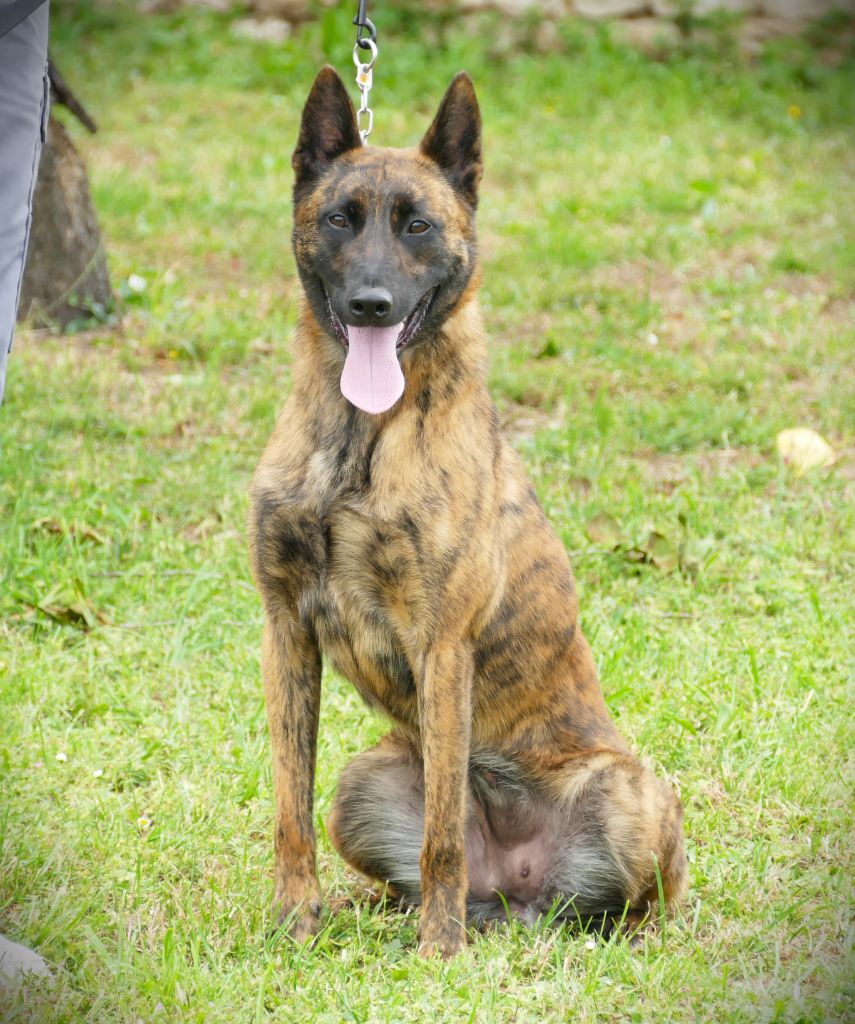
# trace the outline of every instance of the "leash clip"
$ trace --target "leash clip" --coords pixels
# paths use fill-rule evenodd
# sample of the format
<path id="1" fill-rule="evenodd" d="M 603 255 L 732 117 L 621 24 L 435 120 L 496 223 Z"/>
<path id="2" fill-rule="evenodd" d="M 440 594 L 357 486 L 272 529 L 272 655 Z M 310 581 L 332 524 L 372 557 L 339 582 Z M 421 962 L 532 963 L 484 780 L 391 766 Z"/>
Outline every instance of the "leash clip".
<path id="1" fill-rule="evenodd" d="M 352 22 L 357 28 L 356 45 L 363 50 L 370 49 L 370 44 L 376 44 L 377 36 L 376 28 L 374 24 L 367 16 L 367 0 L 359 0 L 357 13 Z M 363 37 L 363 30 L 368 30 L 368 38 Z"/>
<path id="2" fill-rule="evenodd" d="M 353 60 L 357 69 L 356 82 L 361 94 L 361 102 L 357 114 L 357 125 L 363 145 L 367 145 L 367 139 L 373 128 L 373 112 L 368 105 L 368 98 L 373 82 L 373 70 L 378 54 L 378 49 L 373 37 L 360 39 L 358 35 L 353 51 Z M 367 48 L 370 52 L 370 60 L 364 63 L 359 52 Z M 375 38 L 376 32 L 372 24 L 368 22 Z"/>

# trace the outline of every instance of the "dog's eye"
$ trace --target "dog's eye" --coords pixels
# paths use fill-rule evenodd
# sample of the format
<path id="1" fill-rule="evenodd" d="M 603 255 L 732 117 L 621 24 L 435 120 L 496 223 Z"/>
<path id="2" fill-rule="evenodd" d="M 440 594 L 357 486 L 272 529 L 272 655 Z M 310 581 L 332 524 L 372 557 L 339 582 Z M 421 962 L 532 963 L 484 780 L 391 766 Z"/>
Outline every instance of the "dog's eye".
<path id="1" fill-rule="evenodd" d="M 416 219 L 408 226 L 408 233 L 413 234 L 422 234 L 429 230 L 431 225 L 423 219 Z"/>
<path id="2" fill-rule="evenodd" d="M 347 218 L 342 213 L 333 213 L 328 218 L 329 223 L 338 228 L 344 228 L 348 226 Z"/>

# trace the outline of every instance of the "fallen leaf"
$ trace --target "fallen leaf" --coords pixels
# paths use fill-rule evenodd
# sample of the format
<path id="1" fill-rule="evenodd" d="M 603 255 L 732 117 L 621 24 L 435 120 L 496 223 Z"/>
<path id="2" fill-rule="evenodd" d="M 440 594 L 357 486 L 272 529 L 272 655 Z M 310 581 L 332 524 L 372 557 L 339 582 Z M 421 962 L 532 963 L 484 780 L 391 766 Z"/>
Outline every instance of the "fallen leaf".
<path id="1" fill-rule="evenodd" d="M 836 454 L 824 438 L 812 429 L 805 427 L 797 427 L 784 430 L 777 435 L 777 448 L 785 463 L 799 476 L 814 468 L 829 466 L 836 460 Z"/>
<path id="2" fill-rule="evenodd" d="M 74 528 L 73 533 L 78 537 L 106 546 L 108 542 L 107 538 L 93 528 L 83 525 Z"/>
<path id="3" fill-rule="evenodd" d="M 38 610 L 55 621 L 64 625 L 70 625 L 85 631 L 92 629 L 98 623 L 108 623 L 107 618 L 102 613 L 95 611 L 87 601 L 79 601 L 72 604 L 59 604 L 43 602 L 37 605 Z"/>
<path id="4" fill-rule="evenodd" d="M 591 540 L 598 544 L 602 544 L 612 550 L 625 543 L 626 539 L 618 522 L 609 513 L 599 512 L 586 523 L 586 531 Z"/>
<path id="5" fill-rule="evenodd" d="M 663 572 L 667 573 L 673 571 L 679 563 L 679 553 L 675 544 L 665 536 L 655 531 L 651 531 L 641 548 L 646 552 L 651 563 Z"/>
<path id="6" fill-rule="evenodd" d="M 83 524 L 73 523 L 66 528 L 58 519 L 51 517 L 43 517 L 31 523 L 31 530 L 58 535 L 66 535 L 87 540 L 103 545 L 108 545 L 107 538 L 93 528 Z"/>
<path id="7" fill-rule="evenodd" d="M 57 519 L 49 517 L 43 517 L 34 521 L 29 528 L 33 531 L 44 532 L 54 534 L 62 534 L 65 532 L 63 526 Z"/>

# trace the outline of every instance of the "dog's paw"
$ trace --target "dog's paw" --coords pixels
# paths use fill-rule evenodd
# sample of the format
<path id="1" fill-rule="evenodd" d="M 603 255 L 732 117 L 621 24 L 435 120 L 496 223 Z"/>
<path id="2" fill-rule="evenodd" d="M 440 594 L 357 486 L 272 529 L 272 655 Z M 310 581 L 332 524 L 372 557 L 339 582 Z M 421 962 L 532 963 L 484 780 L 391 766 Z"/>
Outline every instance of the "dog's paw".
<path id="1" fill-rule="evenodd" d="M 636 949 L 642 947 L 646 938 L 658 932 L 657 923 L 652 917 L 648 909 L 626 911 L 620 918 L 615 917 L 612 921 L 610 928 L 605 928 L 602 933 L 604 938 L 611 938 L 612 936 L 625 940 L 630 948 Z"/>
<path id="2" fill-rule="evenodd" d="M 320 918 L 324 907 L 319 895 L 297 901 L 275 898 L 271 910 L 271 935 L 284 934 L 297 944 L 303 944 L 313 939 L 320 929 Z"/>
<path id="3" fill-rule="evenodd" d="M 464 927 L 456 921 L 448 920 L 435 927 L 429 922 L 423 920 L 419 933 L 418 955 L 424 958 L 429 958 L 439 954 L 443 959 L 447 960 L 458 954 L 465 948 L 467 939 Z"/>

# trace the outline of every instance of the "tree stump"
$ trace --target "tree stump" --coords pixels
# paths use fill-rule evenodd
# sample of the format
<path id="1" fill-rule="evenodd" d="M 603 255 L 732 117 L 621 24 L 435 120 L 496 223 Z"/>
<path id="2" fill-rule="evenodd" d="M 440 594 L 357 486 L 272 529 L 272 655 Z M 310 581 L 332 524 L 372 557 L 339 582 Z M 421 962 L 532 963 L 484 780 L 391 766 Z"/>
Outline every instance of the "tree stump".
<path id="1" fill-rule="evenodd" d="M 75 319 L 104 316 L 113 303 L 104 247 L 92 201 L 85 167 L 64 126 L 51 114 L 47 139 L 42 151 L 33 205 L 33 216 L 18 316 L 20 320 L 27 319 L 39 326 L 66 326 Z"/>

